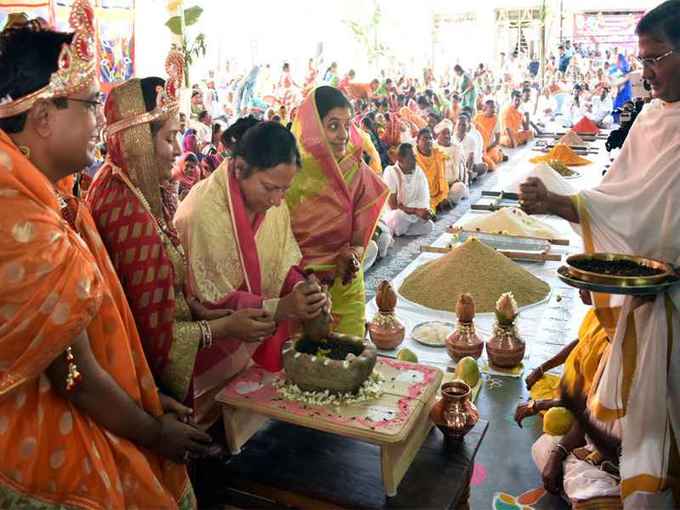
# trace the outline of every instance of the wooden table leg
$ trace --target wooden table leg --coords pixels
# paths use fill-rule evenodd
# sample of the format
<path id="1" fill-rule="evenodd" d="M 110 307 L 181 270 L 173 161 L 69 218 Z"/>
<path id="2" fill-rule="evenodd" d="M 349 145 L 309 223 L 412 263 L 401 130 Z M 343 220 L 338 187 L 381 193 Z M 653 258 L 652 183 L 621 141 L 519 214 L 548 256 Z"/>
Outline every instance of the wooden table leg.
<path id="1" fill-rule="evenodd" d="M 382 474 L 386 496 L 391 497 L 396 496 L 398 486 L 416 455 L 420 447 L 426 438 L 433 425 L 429 417 L 429 412 L 430 404 L 423 409 L 421 408 L 419 417 L 409 435 L 404 441 L 394 444 L 386 444 L 381 446 L 381 464 Z"/>
<path id="2" fill-rule="evenodd" d="M 455 510 L 470 510 L 469 500 L 471 493 L 471 483 L 472 475 L 474 467 L 474 463 L 470 467 L 469 476 L 467 477 L 465 489 L 462 493 L 458 503 Z"/>
<path id="3" fill-rule="evenodd" d="M 223 419 L 225 432 L 226 442 L 231 454 L 237 456 L 240 452 L 242 447 L 269 419 L 265 416 L 227 406 L 223 406 Z"/>

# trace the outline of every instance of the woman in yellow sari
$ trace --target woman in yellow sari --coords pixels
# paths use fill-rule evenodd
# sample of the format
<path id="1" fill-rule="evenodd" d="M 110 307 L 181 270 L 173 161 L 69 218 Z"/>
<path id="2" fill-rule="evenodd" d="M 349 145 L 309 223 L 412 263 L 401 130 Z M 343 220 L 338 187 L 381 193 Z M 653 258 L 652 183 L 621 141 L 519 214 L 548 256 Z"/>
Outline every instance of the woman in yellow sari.
<path id="1" fill-rule="evenodd" d="M 291 334 L 292 322 L 316 317 L 326 305 L 326 297 L 317 284 L 302 284 L 304 278 L 299 266 L 301 254 L 292 232 L 288 210 L 282 199 L 301 162 L 294 138 L 288 130 L 276 122 L 265 122 L 248 129 L 236 146 L 233 157 L 226 160 L 211 176 L 195 185 L 177 210 L 174 221 L 188 260 L 188 294 L 210 309 L 257 309 L 262 313 L 250 319 L 267 323 L 276 322 L 274 335 L 263 335 L 258 338 L 220 338 L 213 346 L 198 353 L 193 374 L 194 404 L 199 425 L 209 428 L 221 415 L 213 397 L 229 380 L 254 362 L 271 372 L 281 370 L 281 347 Z"/>
<path id="2" fill-rule="evenodd" d="M 589 392 L 601 359 L 609 342 L 606 329 L 601 325 L 592 307 L 584 318 L 579 331 L 578 339 L 569 344 L 556 355 L 533 370 L 526 379 L 526 383 L 532 398 L 527 402 L 518 405 L 515 414 L 515 420 L 521 428 L 521 422 L 526 418 L 548 410 L 553 407 L 561 405 L 560 394 L 560 383 L 572 388 L 579 375 L 583 380 L 583 388 L 585 393 Z M 544 373 L 564 363 L 564 370 L 561 378 L 555 375 Z"/>
<path id="3" fill-rule="evenodd" d="M 330 290 L 335 331 L 363 337 L 365 330 L 365 296 L 363 272 L 360 263 L 374 231 L 388 195 L 388 189 L 381 179 L 362 161 L 362 140 L 357 128 L 351 121 L 351 107 L 344 95 L 333 87 L 321 86 L 308 95 L 300 107 L 293 126 L 293 131 L 301 145 L 302 169 L 296 176 L 286 196 L 294 233 L 303 255 L 303 266 L 320 274 L 321 279 L 331 283 Z"/>

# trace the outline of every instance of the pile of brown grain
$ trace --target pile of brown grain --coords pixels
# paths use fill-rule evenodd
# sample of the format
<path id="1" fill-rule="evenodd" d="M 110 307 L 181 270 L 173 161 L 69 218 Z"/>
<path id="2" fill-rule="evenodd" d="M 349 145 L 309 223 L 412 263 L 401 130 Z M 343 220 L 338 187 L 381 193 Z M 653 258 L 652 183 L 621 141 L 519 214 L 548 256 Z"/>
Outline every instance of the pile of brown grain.
<path id="1" fill-rule="evenodd" d="M 558 143 L 570 146 L 583 146 L 587 145 L 585 141 L 580 137 L 572 130 L 571 130 L 559 139 Z"/>
<path id="2" fill-rule="evenodd" d="M 454 312 L 456 303 L 460 295 L 466 293 L 471 294 L 475 302 L 477 313 L 494 312 L 496 300 L 505 292 L 512 292 L 519 306 L 523 306 L 539 302 L 548 295 L 550 288 L 548 284 L 531 274 L 513 261 L 477 239 L 471 238 L 447 254 L 418 268 L 405 279 L 399 290 L 400 294 L 409 300 L 429 308 Z"/>

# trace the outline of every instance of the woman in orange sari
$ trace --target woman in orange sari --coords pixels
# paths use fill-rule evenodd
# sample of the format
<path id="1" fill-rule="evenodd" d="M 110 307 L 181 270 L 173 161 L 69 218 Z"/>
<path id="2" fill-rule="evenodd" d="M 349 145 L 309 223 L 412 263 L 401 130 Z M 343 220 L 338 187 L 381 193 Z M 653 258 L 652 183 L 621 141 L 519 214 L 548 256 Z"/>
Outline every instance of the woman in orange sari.
<path id="1" fill-rule="evenodd" d="M 321 86 L 310 93 L 300 107 L 293 125 L 293 132 L 301 145 L 302 171 L 298 173 L 286 195 L 286 199 L 291 215 L 292 228 L 303 255 L 303 267 L 313 269 L 329 282 L 336 331 L 362 337 L 365 331 L 365 298 L 363 273 L 360 262 L 364 257 L 366 248 L 373 235 L 388 194 L 388 187 L 362 160 L 363 139 L 357 128 L 351 121 L 351 110 L 349 102 L 339 90 L 328 86 Z"/>
<path id="2" fill-rule="evenodd" d="M 186 415 L 187 410 L 175 402 L 159 398 L 125 297 L 87 209 L 74 197 L 60 193 L 54 184 L 73 170 L 92 164 L 97 128 L 98 89 L 95 57 L 88 50 L 95 41 L 91 7 L 83 0 L 75 0 L 71 19 L 76 35 L 22 28 L 0 38 L 1 96 L 16 98 L 0 104 L 0 272 L 3 284 L 0 288 L 0 449 L 0 508 L 192 508 L 196 502 L 184 467 L 169 460 L 181 461 L 203 450 L 207 436 L 179 420 L 176 413 Z M 72 36 L 80 52 L 71 49 Z"/>

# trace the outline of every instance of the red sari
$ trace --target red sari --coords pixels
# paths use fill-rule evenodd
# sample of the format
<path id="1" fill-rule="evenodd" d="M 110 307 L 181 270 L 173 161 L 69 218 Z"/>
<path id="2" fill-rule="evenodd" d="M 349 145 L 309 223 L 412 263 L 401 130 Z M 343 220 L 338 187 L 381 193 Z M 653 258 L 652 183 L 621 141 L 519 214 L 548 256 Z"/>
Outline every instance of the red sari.
<path id="1" fill-rule="evenodd" d="M 172 225 L 173 203 L 159 181 L 160 172 L 155 163 L 153 144 L 149 124 L 141 124 L 107 137 L 108 156 L 90 189 L 87 200 L 101 236 L 123 286 L 143 342 L 145 353 L 157 384 L 166 393 L 181 401 L 191 400 L 190 390 L 194 363 L 201 339 L 200 325 L 194 321 L 184 295 L 186 267 L 179 239 Z M 121 106 L 131 100 L 143 113 L 144 105 L 138 80 L 131 80 L 112 90 L 106 105 L 105 113 L 109 123 L 115 122 L 129 112 L 130 108 Z"/>

